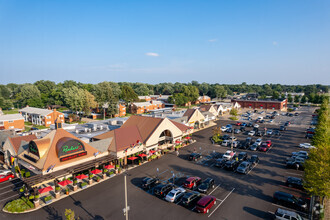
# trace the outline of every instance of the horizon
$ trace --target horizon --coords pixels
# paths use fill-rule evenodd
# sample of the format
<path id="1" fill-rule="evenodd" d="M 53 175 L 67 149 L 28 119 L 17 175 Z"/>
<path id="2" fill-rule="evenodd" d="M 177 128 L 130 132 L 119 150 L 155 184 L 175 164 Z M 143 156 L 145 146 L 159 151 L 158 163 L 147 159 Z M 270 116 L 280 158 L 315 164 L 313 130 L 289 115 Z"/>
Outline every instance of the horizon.
<path id="1" fill-rule="evenodd" d="M 293 85 L 311 85 L 315 84 L 330 85 L 330 42 L 330 2 L 299 0 L 287 1 L 283 0 L 262 2 L 256 0 L 246 1 L 241 0 L 212 2 L 196 1 L 177 1 L 155 2 L 151 1 L 127 2 L 103 1 L 94 2 L 84 1 L 16 1 L 0 1 L 0 26 L 3 31 L 0 37 L 0 74 L 3 84 L 14 83 L 19 84 L 33 82 L 40 80 L 49 80 L 57 83 L 69 80 L 95 84 L 102 81 L 123 82 L 138 82 L 152 84 L 196 81 L 224 85 L 240 84 L 244 82 L 257 85 L 270 84 Z"/>

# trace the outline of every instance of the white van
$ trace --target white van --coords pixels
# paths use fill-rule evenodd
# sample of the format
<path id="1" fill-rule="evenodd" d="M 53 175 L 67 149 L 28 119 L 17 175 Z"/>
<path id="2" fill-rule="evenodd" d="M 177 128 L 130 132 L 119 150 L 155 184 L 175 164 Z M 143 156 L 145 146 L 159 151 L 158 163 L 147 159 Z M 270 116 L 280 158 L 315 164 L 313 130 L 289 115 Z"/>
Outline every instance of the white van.
<path id="1" fill-rule="evenodd" d="M 303 220 L 303 218 L 298 214 L 294 212 L 278 208 L 275 213 L 275 219 L 282 220 Z"/>

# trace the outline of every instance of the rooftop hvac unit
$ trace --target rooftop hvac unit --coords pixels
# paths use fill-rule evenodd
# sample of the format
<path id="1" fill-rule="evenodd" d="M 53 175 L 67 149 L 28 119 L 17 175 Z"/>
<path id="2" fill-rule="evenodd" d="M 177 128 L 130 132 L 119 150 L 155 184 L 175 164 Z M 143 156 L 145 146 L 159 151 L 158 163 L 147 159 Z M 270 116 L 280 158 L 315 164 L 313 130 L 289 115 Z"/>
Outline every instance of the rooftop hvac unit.
<path id="1" fill-rule="evenodd" d="M 79 134 L 79 130 L 76 129 L 75 132 L 77 134 Z"/>

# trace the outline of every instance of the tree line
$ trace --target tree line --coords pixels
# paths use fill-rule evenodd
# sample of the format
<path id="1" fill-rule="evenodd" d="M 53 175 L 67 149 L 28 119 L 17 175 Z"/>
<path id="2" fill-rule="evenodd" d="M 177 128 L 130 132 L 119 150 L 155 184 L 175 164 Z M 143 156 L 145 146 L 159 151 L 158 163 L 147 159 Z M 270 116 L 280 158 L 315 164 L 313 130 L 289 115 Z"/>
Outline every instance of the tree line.
<path id="1" fill-rule="evenodd" d="M 196 80 L 189 83 L 160 83 L 155 85 L 144 83 L 118 82 L 103 82 L 96 84 L 82 83 L 70 80 L 55 84 L 55 82 L 46 80 L 40 80 L 34 83 L 18 84 L 11 83 L 6 85 L 0 85 L 0 107 L 4 109 L 25 107 L 26 105 L 43 108 L 52 105 L 58 105 L 65 106 L 73 110 L 89 113 L 91 108 L 100 107 L 107 105 L 109 114 L 115 114 L 117 110 L 117 104 L 119 100 L 123 100 L 127 103 L 138 100 L 138 96 L 155 95 L 159 94 L 166 95 L 172 95 L 169 101 L 180 106 L 188 102 L 196 101 L 200 95 L 206 95 L 212 98 L 224 98 L 235 93 L 258 93 L 263 98 L 270 96 L 275 99 L 283 97 L 285 92 L 305 93 L 303 97 L 296 96 L 294 97 L 288 96 L 288 102 L 304 102 L 321 103 L 325 96 L 324 93 L 328 93 L 328 86 L 318 84 L 305 86 L 297 85 L 263 84 L 265 85 L 248 84 L 246 83 L 232 85 L 220 84 L 198 83 Z"/>

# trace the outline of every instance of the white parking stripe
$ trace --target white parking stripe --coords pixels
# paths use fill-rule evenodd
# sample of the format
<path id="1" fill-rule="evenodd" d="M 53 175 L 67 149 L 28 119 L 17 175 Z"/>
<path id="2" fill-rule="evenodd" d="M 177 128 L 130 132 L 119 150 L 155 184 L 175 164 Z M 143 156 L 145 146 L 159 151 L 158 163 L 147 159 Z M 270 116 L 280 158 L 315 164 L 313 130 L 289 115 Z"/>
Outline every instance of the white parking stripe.
<path id="1" fill-rule="evenodd" d="M 284 172 L 291 175 L 300 176 L 304 176 L 301 174 L 288 172 Z"/>
<path id="2" fill-rule="evenodd" d="M 164 173 L 168 171 L 168 169 L 158 174 L 158 176 L 159 176 Z"/>
<path id="3" fill-rule="evenodd" d="M 221 184 L 219 184 L 207 195 L 211 195 Z"/>
<path id="4" fill-rule="evenodd" d="M 228 194 L 220 203 L 210 214 L 208 217 L 210 217 L 221 205 L 229 196 L 234 190 L 235 189 L 234 187 L 231 191 L 231 192 L 228 193 Z"/>
<path id="5" fill-rule="evenodd" d="M 0 202 L 5 200 L 9 200 L 8 199 L 13 197 L 16 196 L 18 197 L 20 195 L 16 194 L 14 195 L 13 195 L 4 199 L 0 200 Z"/>
<path id="6" fill-rule="evenodd" d="M 255 164 L 252 168 L 247 174 L 248 175 L 258 164 Z"/>

